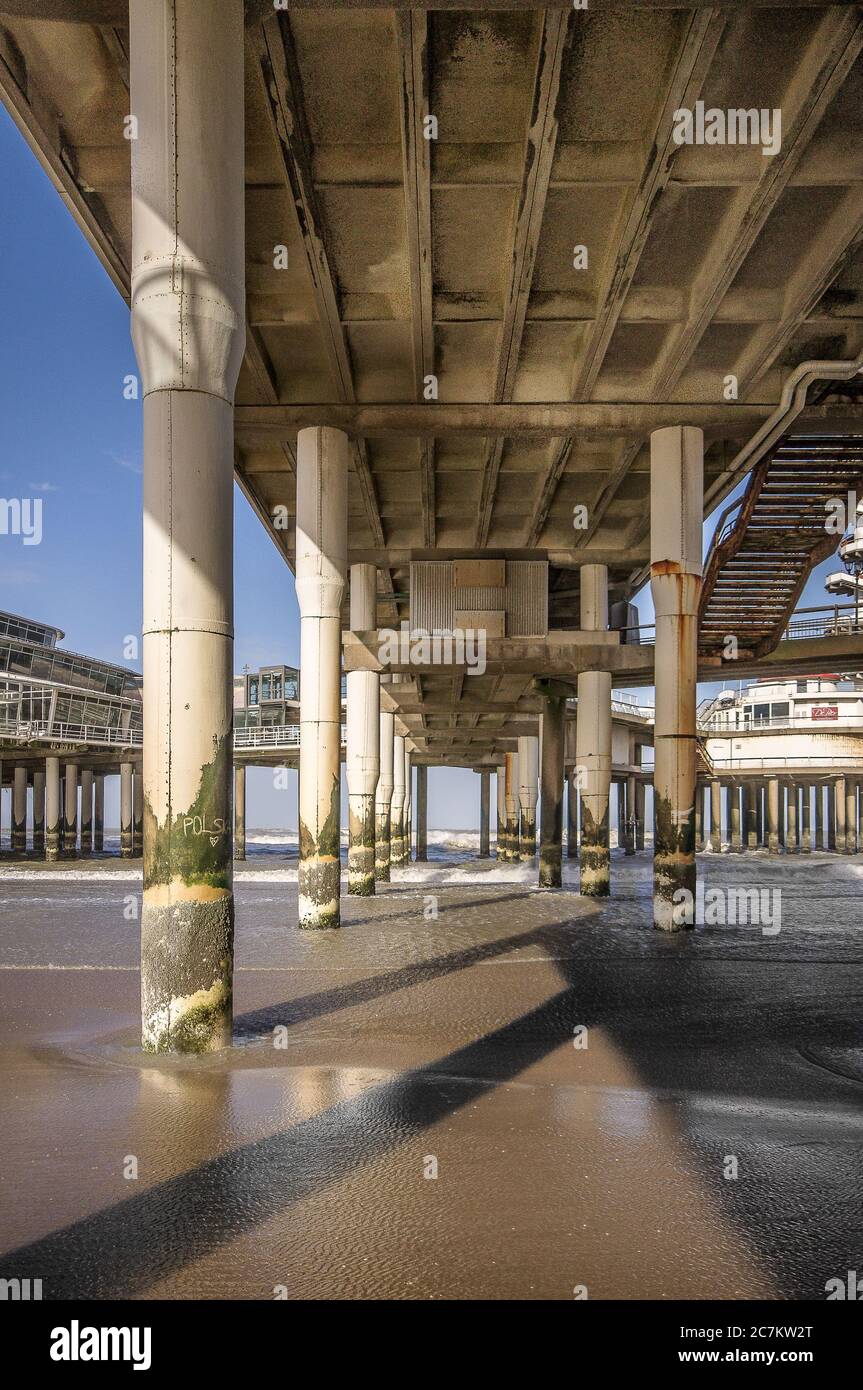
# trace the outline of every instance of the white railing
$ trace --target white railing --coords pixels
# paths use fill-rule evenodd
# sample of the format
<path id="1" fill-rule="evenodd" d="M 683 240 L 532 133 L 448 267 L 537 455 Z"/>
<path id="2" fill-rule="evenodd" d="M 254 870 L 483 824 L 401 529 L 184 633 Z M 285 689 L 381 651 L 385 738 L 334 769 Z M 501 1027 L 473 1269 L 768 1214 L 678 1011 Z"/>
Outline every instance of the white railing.
<path id="1" fill-rule="evenodd" d="M 708 733 L 725 736 L 753 734 L 771 730 L 796 731 L 804 730 L 809 733 L 830 733 L 836 731 L 863 733 L 863 716 L 855 714 L 838 715 L 836 719 L 813 719 L 809 717 L 780 716 L 749 720 L 738 725 L 731 722 L 724 722 L 718 714 L 706 720 L 698 718 L 699 728 Z M 829 697 L 825 696 L 825 704 Z"/>
<path id="2" fill-rule="evenodd" d="M 612 692 L 612 712 L 640 717 L 651 722 L 654 717 L 654 708 L 652 704 L 641 703 L 633 698 L 618 695 Z"/>
<path id="3" fill-rule="evenodd" d="M 757 758 L 742 756 L 727 758 L 710 758 L 711 766 L 717 770 L 761 770 L 767 772 L 799 767 L 834 771 L 837 776 L 842 776 L 847 769 L 863 769 L 863 755 L 848 755 L 844 754 L 840 757 L 820 755 L 776 756 Z"/>
<path id="4" fill-rule="evenodd" d="M 81 744 L 83 743 L 127 747 L 143 747 L 143 735 L 141 730 L 125 730 L 109 726 L 67 723 L 44 720 L 18 721 L 13 724 L 0 724 L 0 738 L 10 738 L 22 743 L 45 741 Z"/>
<path id="5" fill-rule="evenodd" d="M 300 726 L 297 724 L 254 727 L 247 727 L 234 729 L 234 749 L 298 748 L 300 743 Z M 346 725 L 341 725 L 341 741 L 343 745 L 346 740 Z"/>

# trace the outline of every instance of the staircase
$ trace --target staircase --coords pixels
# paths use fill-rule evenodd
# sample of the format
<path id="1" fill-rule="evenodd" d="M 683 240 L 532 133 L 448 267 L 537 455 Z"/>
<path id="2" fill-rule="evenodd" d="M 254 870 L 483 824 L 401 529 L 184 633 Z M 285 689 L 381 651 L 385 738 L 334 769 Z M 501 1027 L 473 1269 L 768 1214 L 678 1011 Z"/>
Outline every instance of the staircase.
<path id="1" fill-rule="evenodd" d="M 736 656 L 759 658 L 773 650 L 781 638 L 812 569 L 837 549 L 842 533 L 824 529 L 829 516 L 826 505 L 831 498 L 845 499 L 850 490 L 863 497 L 863 436 L 807 436 L 787 437 L 751 471 L 745 492 L 720 516 L 706 562 L 699 614 L 699 654 L 705 656 L 728 655 L 727 638 L 736 638 Z"/>

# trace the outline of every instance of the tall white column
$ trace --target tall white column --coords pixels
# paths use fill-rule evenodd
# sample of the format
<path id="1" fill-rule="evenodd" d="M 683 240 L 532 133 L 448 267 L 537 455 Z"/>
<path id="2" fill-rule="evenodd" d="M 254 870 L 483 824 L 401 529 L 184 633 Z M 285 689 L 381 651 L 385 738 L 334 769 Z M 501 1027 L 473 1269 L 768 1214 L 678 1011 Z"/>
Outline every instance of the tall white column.
<path id="1" fill-rule="evenodd" d="M 130 0 L 130 107 L 138 123 L 132 154 L 132 334 L 142 382 L 144 430 L 144 752 L 144 881 L 142 931 L 142 1034 L 147 1051 L 203 1052 L 231 1041 L 234 907 L 232 882 L 231 803 L 233 640 L 233 399 L 245 342 L 243 0 Z"/>
<path id="2" fill-rule="evenodd" d="M 696 886 L 695 831 L 696 759 L 697 749 L 696 715 L 698 607 L 702 581 L 703 469 L 703 434 L 694 427 L 672 427 L 654 431 L 651 437 L 651 587 L 656 619 L 655 671 L 654 924 L 660 930 L 673 931 L 691 925 Z"/>
<path id="3" fill-rule="evenodd" d="M 428 766 L 424 764 L 417 764 L 416 771 L 417 812 L 416 849 L 416 860 L 422 862 L 427 861 L 427 841 L 428 821 L 427 808 L 428 786 Z"/>
<path id="4" fill-rule="evenodd" d="M 490 857 L 490 836 L 489 832 L 490 818 L 490 771 L 483 768 L 480 772 L 480 828 L 479 857 L 484 858 Z"/>
<path id="5" fill-rule="evenodd" d="M 245 765 L 236 765 L 234 771 L 234 859 L 244 861 L 246 857 L 246 769 Z"/>
<path id="6" fill-rule="evenodd" d="M 519 860 L 519 787 L 518 752 L 505 753 L 506 764 L 505 781 L 505 797 L 507 834 L 505 858 L 512 862 Z"/>
<path id="7" fill-rule="evenodd" d="M 46 786 L 46 836 L 45 849 L 47 862 L 54 862 L 59 860 L 61 840 L 60 762 L 57 756 L 47 756 L 45 762 Z"/>
<path id="8" fill-rule="evenodd" d="M 399 868 L 404 861 L 404 810 L 406 789 L 405 782 L 405 759 L 404 736 L 394 734 L 393 743 L 393 790 L 391 804 L 391 865 Z"/>
<path id="9" fill-rule="evenodd" d="M 20 765 L 14 768 L 12 792 L 11 841 L 13 853 L 23 855 L 26 851 L 26 824 L 28 775 L 26 766 Z"/>
<path id="10" fill-rule="evenodd" d="M 538 796 L 539 761 L 539 736 L 520 736 L 518 742 L 518 764 L 520 821 L 519 840 L 519 851 L 521 859 L 530 859 L 536 856 L 536 812 Z"/>
<path id="11" fill-rule="evenodd" d="M 539 872 L 538 881 L 541 888 L 560 887 L 562 882 L 562 838 L 566 699 L 550 695 L 546 700 L 542 717 L 541 772 L 542 783 Z"/>
<path id="12" fill-rule="evenodd" d="M 92 855 L 93 839 L 93 772 L 89 769 L 82 769 L 80 778 L 81 794 L 81 824 L 80 835 L 82 856 L 88 856 Z"/>
<path id="13" fill-rule="evenodd" d="M 375 890 L 375 795 L 380 773 L 380 717 L 379 713 L 380 685 L 379 673 L 370 671 L 352 671 L 347 674 L 347 760 L 346 769 L 349 803 L 349 894 L 372 896 Z M 376 628 L 376 567 L 370 564 L 353 564 L 350 570 L 350 626 L 352 631 L 366 631 Z"/>
<path id="14" fill-rule="evenodd" d="M 389 882 L 391 863 L 391 806 L 394 787 L 393 759 L 394 747 L 394 716 L 392 712 L 381 711 L 379 718 L 379 738 L 380 772 L 375 798 L 375 882 Z"/>
<path id="15" fill-rule="evenodd" d="M 403 843 L 402 847 L 403 863 L 411 862 L 413 837 L 412 810 L 412 755 L 406 738 L 405 740 L 405 796 L 403 814 Z"/>
<path id="16" fill-rule="evenodd" d="M 348 437 L 338 429 L 311 427 L 298 433 L 297 473 L 296 587 L 301 621 L 300 708 L 300 796 L 299 925 L 305 929 L 340 926 L 340 891 L 341 609 L 347 573 L 347 503 Z"/>
<path id="17" fill-rule="evenodd" d="M 611 672 L 580 672 L 577 682 L 576 763 L 581 782 L 580 789 L 581 822 L 580 867 L 580 893 L 590 896 L 607 896 L 610 891 L 610 866 L 609 809 L 612 759 Z M 606 565 L 583 565 L 580 570 L 580 625 L 584 631 L 605 631 L 608 627 L 608 573 Z"/>
<path id="18" fill-rule="evenodd" d="M 496 806 L 497 810 L 496 825 L 496 859 L 504 861 L 507 857 L 506 830 L 506 802 L 505 781 L 506 775 L 505 764 L 496 767 Z"/>

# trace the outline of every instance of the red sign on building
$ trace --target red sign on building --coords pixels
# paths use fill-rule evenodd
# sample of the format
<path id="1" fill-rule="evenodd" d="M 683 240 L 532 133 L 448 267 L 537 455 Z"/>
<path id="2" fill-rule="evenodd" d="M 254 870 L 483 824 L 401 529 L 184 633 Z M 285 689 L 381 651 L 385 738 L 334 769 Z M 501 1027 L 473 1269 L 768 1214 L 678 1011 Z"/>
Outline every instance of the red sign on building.
<path id="1" fill-rule="evenodd" d="M 813 706 L 811 710 L 811 717 L 813 721 L 837 720 L 838 716 L 838 707 L 834 705 L 822 705 L 820 706 Z"/>

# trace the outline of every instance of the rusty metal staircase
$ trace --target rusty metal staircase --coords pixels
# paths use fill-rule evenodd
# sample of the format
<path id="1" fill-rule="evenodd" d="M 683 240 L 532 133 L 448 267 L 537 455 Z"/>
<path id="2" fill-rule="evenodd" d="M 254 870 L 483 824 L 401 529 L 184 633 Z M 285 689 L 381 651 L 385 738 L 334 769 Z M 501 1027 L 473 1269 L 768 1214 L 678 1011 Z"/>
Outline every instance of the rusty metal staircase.
<path id="1" fill-rule="evenodd" d="M 842 534 L 825 529 L 829 514 L 825 504 L 832 498 L 845 499 L 850 490 L 863 497 L 863 436 L 809 436 L 787 437 L 751 471 L 745 492 L 724 511 L 717 524 L 705 568 L 699 615 L 699 654 L 706 656 L 727 655 L 727 638 L 736 638 L 738 656 L 760 658 L 779 643 L 812 568 L 830 555 L 838 546 Z"/>

